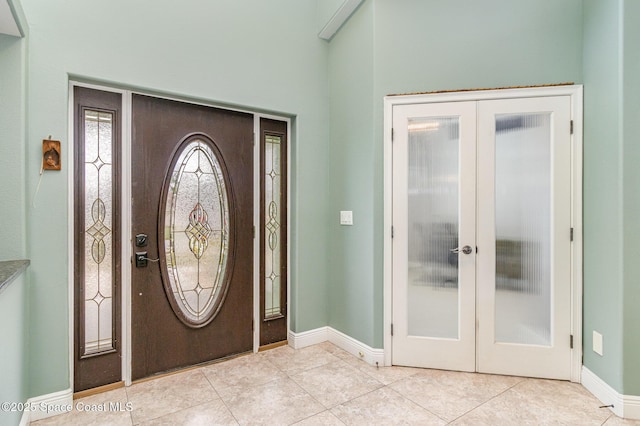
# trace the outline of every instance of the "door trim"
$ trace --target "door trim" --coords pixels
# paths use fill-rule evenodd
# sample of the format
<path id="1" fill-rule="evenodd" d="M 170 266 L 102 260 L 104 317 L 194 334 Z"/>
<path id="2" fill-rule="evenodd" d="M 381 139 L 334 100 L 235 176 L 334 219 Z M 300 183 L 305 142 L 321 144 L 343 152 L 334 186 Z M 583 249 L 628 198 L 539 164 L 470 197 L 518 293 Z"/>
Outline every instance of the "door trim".
<path id="1" fill-rule="evenodd" d="M 131 280 L 132 264 L 124 260 L 132 258 L 131 240 L 132 236 L 131 188 L 132 108 L 132 95 L 137 94 L 186 103 L 252 114 L 254 122 L 254 207 L 253 222 L 258 232 L 260 224 L 260 193 L 255 188 L 260 188 L 260 117 L 287 122 L 287 220 L 288 226 L 286 231 L 287 245 L 287 330 L 290 335 L 291 307 L 290 301 L 292 276 L 291 263 L 291 221 L 292 189 L 291 182 L 293 137 L 292 132 L 292 118 L 295 114 L 284 114 L 259 112 L 257 108 L 241 108 L 222 103 L 159 93 L 154 91 L 130 89 L 98 83 L 71 76 L 68 82 L 68 140 L 73 140 L 74 130 L 74 87 L 81 87 L 122 94 L 121 173 L 121 260 L 121 326 L 122 380 L 126 386 L 132 385 L 131 306 Z M 68 245 L 67 249 L 69 261 L 68 268 L 68 289 L 69 317 L 68 327 L 69 353 L 69 378 L 70 388 L 73 393 L 74 373 L 74 269 L 75 265 L 74 240 L 74 158 L 75 152 L 73 143 L 68 143 L 67 147 L 66 162 L 68 182 Z M 254 238 L 253 311 L 254 328 L 253 333 L 253 353 L 257 352 L 259 347 L 260 323 L 260 283 L 259 279 L 260 251 L 259 238 Z"/>
<path id="2" fill-rule="evenodd" d="M 582 207 L 583 203 L 582 188 L 583 165 L 582 161 L 583 95 L 583 85 L 565 85 L 544 87 L 488 90 L 412 95 L 384 96 L 383 173 L 383 243 L 383 333 L 384 365 L 391 366 L 392 338 L 391 334 L 392 308 L 393 261 L 392 256 L 392 206 L 393 200 L 392 186 L 393 182 L 392 153 L 393 106 L 398 105 L 507 99 L 558 96 L 571 96 L 571 119 L 573 123 L 573 133 L 571 139 L 571 227 L 575 230 L 571 253 L 571 331 L 574 343 L 571 358 L 571 382 L 581 382 L 582 354 L 582 290 L 583 236 Z"/>

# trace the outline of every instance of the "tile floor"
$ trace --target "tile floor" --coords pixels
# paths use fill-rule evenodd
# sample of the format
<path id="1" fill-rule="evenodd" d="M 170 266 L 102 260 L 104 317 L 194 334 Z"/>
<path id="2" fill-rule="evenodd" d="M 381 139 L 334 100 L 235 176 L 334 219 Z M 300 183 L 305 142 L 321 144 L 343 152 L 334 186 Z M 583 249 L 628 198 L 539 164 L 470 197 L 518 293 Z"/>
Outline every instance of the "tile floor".
<path id="1" fill-rule="evenodd" d="M 233 425 L 241 424 L 302 425 L 385 425 L 394 424 L 417 425 L 536 425 L 543 424 L 566 425 L 640 425 L 640 421 L 623 420 L 615 416 L 579 384 L 556 381 L 396 367 L 372 367 L 330 343 L 326 342 L 299 350 L 283 347 L 167 376 L 74 401 L 76 406 L 93 407 L 120 402 L 124 411 L 89 412 L 80 410 L 32 423 L 39 425 Z"/>

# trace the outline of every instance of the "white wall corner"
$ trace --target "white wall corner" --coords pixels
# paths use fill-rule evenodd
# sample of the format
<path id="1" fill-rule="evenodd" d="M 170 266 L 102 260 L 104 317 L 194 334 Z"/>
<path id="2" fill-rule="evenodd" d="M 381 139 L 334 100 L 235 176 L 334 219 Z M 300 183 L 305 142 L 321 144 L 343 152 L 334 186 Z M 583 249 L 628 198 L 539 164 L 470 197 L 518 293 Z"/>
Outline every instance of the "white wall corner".
<path id="1" fill-rule="evenodd" d="M 623 395 L 623 408 L 624 418 L 629 419 L 640 420 L 640 396 L 627 395 Z"/>
<path id="2" fill-rule="evenodd" d="M 364 0 L 345 0 L 336 11 L 323 28 L 322 28 L 318 34 L 319 38 L 329 41 L 346 22 L 357 8 Z"/>
<path id="3" fill-rule="evenodd" d="M 369 364 L 375 366 L 384 366 L 384 353 L 383 349 L 376 349 L 369 346 L 341 332 L 330 327 L 328 327 L 328 340 L 335 345 L 342 349 L 363 360 Z"/>
<path id="4" fill-rule="evenodd" d="M 299 349 L 324 342 L 328 341 L 349 353 L 373 366 L 384 366 L 384 353 L 383 349 L 375 349 L 331 327 L 327 326 L 299 333 L 289 331 L 288 336 L 289 346 L 295 349 Z"/>
<path id="5" fill-rule="evenodd" d="M 328 340 L 328 336 L 327 331 L 328 327 L 322 327 L 304 332 L 297 333 L 290 331 L 288 333 L 288 345 L 294 349 L 300 349 L 309 346 L 324 342 Z"/>
<path id="6" fill-rule="evenodd" d="M 28 399 L 26 404 L 26 408 L 21 419 L 20 426 L 27 425 L 31 422 L 66 413 L 73 409 L 73 394 L 72 389 L 69 389 L 36 397 Z"/>
<path id="7" fill-rule="evenodd" d="M 640 419 L 640 396 L 623 395 L 619 393 L 594 373 L 584 366 L 582 368 L 582 377 L 581 384 L 590 392 L 604 405 L 613 405 L 610 409 L 616 416 L 628 419 Z"/>

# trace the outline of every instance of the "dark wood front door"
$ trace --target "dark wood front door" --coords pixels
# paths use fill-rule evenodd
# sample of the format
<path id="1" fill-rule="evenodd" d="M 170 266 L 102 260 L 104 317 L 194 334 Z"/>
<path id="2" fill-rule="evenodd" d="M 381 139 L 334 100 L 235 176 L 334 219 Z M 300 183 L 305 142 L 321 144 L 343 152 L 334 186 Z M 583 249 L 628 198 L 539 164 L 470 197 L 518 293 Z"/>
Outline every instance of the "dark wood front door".
<path id="1" fill-rule="evenodd" d="M 133 237 L 132 302 L 132 379 L 136 379 L 252 350 L 253 300 L 253 115 L 140 95 L 134 95 L 132 101 L 132 230 Z"/>

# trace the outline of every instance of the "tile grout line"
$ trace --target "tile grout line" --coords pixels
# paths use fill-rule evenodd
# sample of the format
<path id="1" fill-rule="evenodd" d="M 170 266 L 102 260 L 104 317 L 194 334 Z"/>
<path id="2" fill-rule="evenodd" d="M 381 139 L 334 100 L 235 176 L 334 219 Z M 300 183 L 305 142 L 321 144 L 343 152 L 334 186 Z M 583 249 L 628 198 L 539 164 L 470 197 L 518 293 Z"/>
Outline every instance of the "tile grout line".
<path id="1" fill-rule="evenodd" d="M 307 395 L 315 401 L 324 408 L 324 410 L 307 417 L 308 418 L 312 417 L 326 411 L 331 410 L 328 408 L 316 398 L 304 389 L 292 376 L 287 373 L 283 371 L 287 376 L 287 378 L 293 382 L 297 386 Z M 328 363 L 322 365 L 314 367 L 304 370 L 298 374 L 328 365 Z M 331 354 L 327 351 L 322 348 L 320 349 L 333 356 L 333 354 Z M 298 421 L 293 424 L 297 423 L 306 419 L 306 418 Z"/>
<path id="2" fill-rule="evenodd" d="M 433 412 L 427 408 L 415 401 L 410 397 L 405 395 L 394 389 L 390 387 L 389 389 L 392 390 L 404 398 L 416 405 L 422 408 L 431 414 L 444 421 L 446 425 L 450 421 Z M 402 380 L 409 378 L 413 376 L 409 376 L 409 377 L 398 380 L 392 383 L 396 383 Z"/>
<path id="3" fill-rule="evenodd" d="M 518 385 L 528 380 L 527 378 L 521 378 L 521 380 L 514 384 L 506 388 L 504 391 L 500 392 L 487 400 L 470 409 L 459 416 L 455 418 L 446 424 L 450 424 L 465 416 L 475 410 L 511 390 Z M 479 373 L 474 373 L 477 374 Z M 514 377 L 516 376 L 511 376 Z"/>
<path id="4" fill-rule="evenodd" d="M 207 375 L 203 372 L 202 373 L 203 375 L 213 390 L 225 407 L 227 409 L 238 425 L 240 425 L 240 423 L 233 412 L 227 404 L 226 402 L 221 396 L 213 384 L 209 379 Z M 200 367 L 203 368 L 205 367 Z"/>
<path id="5" fill-rule="evenodd" d="M 331 361 L 325 364 L 310 368 L 302 371 L 293 375 L 286 373 L 288 378 L 298 386 L 304 392 L 308 395 L 325 409 L 318 413 L 316 413 L 294 423 L 295 424 L 320 414 L 324 412 L 328 412 L 341 422 L 343 424 L 347 425 L 343 420 L 331 412 L 332 409 L 338 406 L 346 403 L 354 399 L 359 398 L 381 388 L 367 392 L 364 394 L 350 399 L 341 403 L 336 404 L 331 407 L 327 407 L 321 402 L 302 387 L 293 377 L 295 375 L 301 374 L 305 372 L 325 367 L 330 364 L 340 362 L 349 367 L 353 373 L 359 372 L 358 369 L 350 365 L 345 361 L 339 357 L 323 348 L 319 348 L 336 359 L 335 361 Z M 385 385 L 379 382 L 383 387 Z"/>
<path id="6" fill-rule="evenodd" d="M 135 425 L 133 417 L 133 411 L 136 409 L 133 406 L 131 411 L 129 411 L 129 415 L 131 423 L 132 426 L 136 426 Z M 129 394 L 128 388 L 126 385 L 124 388 L 126 397 L 128 403 L 131 402 Z"/>

